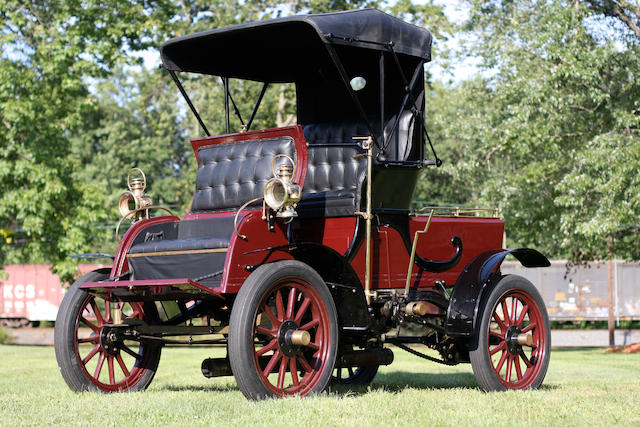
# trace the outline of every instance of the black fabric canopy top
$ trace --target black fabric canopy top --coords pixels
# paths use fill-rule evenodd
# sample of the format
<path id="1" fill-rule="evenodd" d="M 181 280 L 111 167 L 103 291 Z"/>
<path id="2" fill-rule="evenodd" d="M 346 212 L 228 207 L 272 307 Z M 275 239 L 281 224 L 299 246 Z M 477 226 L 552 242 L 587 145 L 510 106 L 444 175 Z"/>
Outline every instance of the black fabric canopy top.
<path id="1" fill-rule="evenodd" d="M 432 36 L 427 30 L 407 23 L 375 9 L 365 9 L 342 12 L 310 15 L 300 15 L 254 22 L 200 32 L 171 39 L 160 48 L 162 61 L 166 69 L 269 82 L 291 82 L 303 80 L 330 61 L 325 44 L 346 45 L 373 51 L 388 51 L 390 47 L 397 53 L 427 61 L 431 59 Z"/>

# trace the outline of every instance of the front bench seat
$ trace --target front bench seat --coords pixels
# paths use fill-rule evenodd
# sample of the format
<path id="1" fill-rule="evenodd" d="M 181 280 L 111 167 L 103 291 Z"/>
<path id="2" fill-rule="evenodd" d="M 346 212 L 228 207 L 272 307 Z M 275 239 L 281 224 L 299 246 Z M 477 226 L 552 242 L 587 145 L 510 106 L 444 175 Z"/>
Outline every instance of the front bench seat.
<path id="1" fill-rule="evenodd" d="M 210 276 L 217 272 L 222 272 L 230 239 L 233 232 L 233 216 L 214 216 L 202 219 L 189 219 L 156 227 L 150 232 L 142 232 L 132 245 L 128 253 L 128 259 L 137 280 L 184 278 L 196 279 L 207 277 L 197 282 L 209 286 L 218 286 L 222 275 Z M 196 180 L 196 189 L 191 207 L 191 213 L 196 214 L 235 211 L 248 201 L 262 196 L 265 183 L 273 177 L 271 161 L 278 154 L 284 154 L 296 160 L 296 152 L 293 137 L 277 137 L 209 145 L 198 148 L 198 170 Z"/>

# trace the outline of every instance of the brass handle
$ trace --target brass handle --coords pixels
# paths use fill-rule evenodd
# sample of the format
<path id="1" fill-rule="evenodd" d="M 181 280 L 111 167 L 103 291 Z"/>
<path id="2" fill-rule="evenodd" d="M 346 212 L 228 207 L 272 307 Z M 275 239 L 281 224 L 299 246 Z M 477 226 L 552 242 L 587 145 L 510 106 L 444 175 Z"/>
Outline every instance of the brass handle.
<path id="1" fill-rule="evenodd" d="M 272 162 L 272 172 L 274 176 L 275 177 L 279 176 L 278 175 L 275 170 L 275 160 L 278 158 L 283 157 L 287 159 L 291 162 L 293 169 L 292 173 L 292 177 L 295 177 L 296 169 L 296 165 L 292 158 L 284 154 L 278 154 L 273 157 Z"/>
<path id="2" fill-rule="evenodd" d="M 149 207 L 145 207 L 137 209 L 132 210 L 123 216 L 117 224 L 115 233 L 116 241 L 120 241 L 119 235 L 119 228 L 123 221 L 130 216 L 140 211 L 154 209 L 160 209 L 165 211 L 169 213 L 170 215 L 175 216 L 175 214 L 169 209 L 165 207 L 159 206 L 147 206 Z"/>
<path id="3" fill-rule="evenodd" d="M 235 215 L 234 220 L 234 231 L 237 236 L 241 239 L 246 241 L 248 236 L 240 234 L 237 227 L 237 223 L 240 212 L 246 208 L 249 205 L 259 200 L 263 199 L 263 197 L 258 197 L 247 202 L 239 208 Z"/>

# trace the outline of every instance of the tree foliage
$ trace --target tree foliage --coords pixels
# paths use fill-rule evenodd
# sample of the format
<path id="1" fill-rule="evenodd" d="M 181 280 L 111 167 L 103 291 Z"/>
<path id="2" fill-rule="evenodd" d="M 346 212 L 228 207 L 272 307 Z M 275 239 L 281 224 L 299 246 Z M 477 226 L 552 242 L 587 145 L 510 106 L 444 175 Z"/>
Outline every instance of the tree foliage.
<path id="1" fill-rule="evenodd" d="M 484 74 L 449 91 L 448 109 L 434 121 L 443 124 L 441 134 L 446 141 L 457 141 L 463 149 L 446 175 L 473 183 L 469 203 L 497 204 L 504 216 L 509 243 L 535 246 L 552 256 L 579 259 L 606 258 L 612 252 L 619 256 L 638 259 L 640 251 L 633 241 L 637 239 L 639 209 L 636 176 L 629 171 L 637 167 L 640 124 L 639 102 L 640 96 L 638 43 L 619 33 L 607 37 L 601 30 L 603 16 L 582 2 L 506 1 L 472 1 L 467 31 L 473 36 L 467 52 L 482 56 Z M 457 112 L 446 121 L 453 105 Z"/>

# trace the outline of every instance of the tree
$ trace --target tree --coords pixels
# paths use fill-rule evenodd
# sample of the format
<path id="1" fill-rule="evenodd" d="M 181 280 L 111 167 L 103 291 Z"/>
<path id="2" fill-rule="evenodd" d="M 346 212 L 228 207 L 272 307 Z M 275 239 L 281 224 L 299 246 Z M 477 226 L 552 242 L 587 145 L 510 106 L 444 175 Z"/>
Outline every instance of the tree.
<path id="1" fill-rule="evenodd" d="M 597 34 L 601 15 L 581 2 L 550 2 L 534 0 L 504 1 L 472 1 L 467 29 L 473 37 L 467 46 L 469 54 L 480 55 L 486 70 L 484 76 L 451 92 L 457 113 L 446 125 L 445 133 L 455 140 L 460 133 L 464 149 L 455 167 L 455 173 L 478 184 L 477 203 L 497 204 L 506 222 L 507 234 L 513 244 L 531 245 L 543 250 L 550 256 L 584 259 L 605 258 L 613 251 L 620 256 L 638 259 L 640 254 L 633 240 L 637 240 L 639 206 L 633 188 L 638 184 L 628 168 L 637 167 L 637 149 L 640 125 L 639 103 L 640 96 L 638 43 L 626 37 Z"/>
<path id="2" fill-rule="evenodd" d="M 79 165 L 71 152 L 70 136 L 81 131 L 85 113 L 92 108 L 93 99 L 87 89 L 87 79 L 104 77 L 114 65 L 133 61 L 121 52 L 125 49 L 142 49 L 155 42 L 156 32 L 163 28 L 173 14 L 171 7 L 162 0 L 138 2 L 114 1 L 77 1 L 28 3 L 6 0 L 0 2 L 0 49 L 3 53 L 0 57 L 0 121 L 4 130 L 0 135 L 0 226 L 8 237 L 0 242 L 0 263 L 16 261 L 56 262 L 58 271 L 68 278 L 72 267 L 66 260 L 69 253 L 80 251 L 93 239 L 92 224 L 100 219 L 95 209 L 99 204 L 99 188 L 94 183 L 80 182 L 74 179 L 73 172 Z"/>

